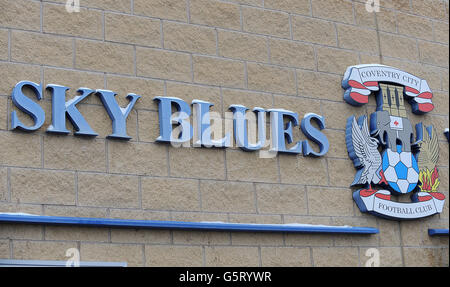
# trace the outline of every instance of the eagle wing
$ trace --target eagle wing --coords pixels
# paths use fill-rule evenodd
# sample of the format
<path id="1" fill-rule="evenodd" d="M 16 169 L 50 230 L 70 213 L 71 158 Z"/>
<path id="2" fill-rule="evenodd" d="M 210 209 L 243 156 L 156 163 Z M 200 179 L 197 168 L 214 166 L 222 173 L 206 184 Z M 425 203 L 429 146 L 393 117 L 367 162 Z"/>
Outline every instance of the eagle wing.
<path id="1" fill-rule="evenodd" d="M 364 117 L 361 129 L 355 118 L 353 118 L 352 127 L 352 142 L 355 154 L 358 158 L 362 166 L 362 170 L 357 173 L 355 180 L 352 185 L 361 184 L 370 184 L 381 164 L 381 156 L 379 153 L 377 148 L 378 146 L 376 142 L 370 135 L 367 122 L 367 118 Z"/>
<path id="2" fill-rule="evenodd" d="M 437 137 L 434 128 L 432 129 L 430 134 L 423 126 L 423 140 L 420 144 L 420 152 L 418 158 L 418 165 L 420 170 L 425 169 L 432 171 L 438 163 L 439 157 L 439 146 Z"/>

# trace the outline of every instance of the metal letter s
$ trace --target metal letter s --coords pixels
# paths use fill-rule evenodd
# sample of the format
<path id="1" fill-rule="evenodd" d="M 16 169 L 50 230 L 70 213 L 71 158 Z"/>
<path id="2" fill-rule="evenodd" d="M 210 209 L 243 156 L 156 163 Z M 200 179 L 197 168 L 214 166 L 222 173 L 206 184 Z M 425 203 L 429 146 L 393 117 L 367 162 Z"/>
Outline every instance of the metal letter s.
<path id="1" fill-rule="evenodd" d="M 18 118 L 16 111 L 12 111 L 11 118 L 11 128 L 14 129 L 18 128 L 24 131 L 34 131 L 40 128 L 43 124 L 45 120 L 45 113 L 41 106 L 36 103 L 29 98 L 24 95 L 22 91 L 23 87 L 30 87 L 35 94 L 37 99 L 40 100 L 42 99 L 42 86 L 33 82 L 27 81 L 22 81 L 17 83 L 13 90 L 12 95 L 12 100 L 15 106 L 25 113 L 29 115 L 33 118 L 34 124 L 33 126 L 25 126 Z"/>
<path id="2" fill-rule="evenodd" d="M 312 125 L 311 122 L 312 119 L 315 119 L 319 126 L 321 130 L 325 128 L 325 122 L 324 118 L 316 114 L 309 113 L 311 114 L 306 114 L 301 123 L 301 128 L 306 137 L 311 140 L 318 144 L 320 150 L 318 153 L 313 150 L 307 140 L 303 141 L 303 155 L 306 156 L 311 155 L 317 157 L 324 156 L 328 152 L 329 148 L 329 142 L 326 136 Z"/>

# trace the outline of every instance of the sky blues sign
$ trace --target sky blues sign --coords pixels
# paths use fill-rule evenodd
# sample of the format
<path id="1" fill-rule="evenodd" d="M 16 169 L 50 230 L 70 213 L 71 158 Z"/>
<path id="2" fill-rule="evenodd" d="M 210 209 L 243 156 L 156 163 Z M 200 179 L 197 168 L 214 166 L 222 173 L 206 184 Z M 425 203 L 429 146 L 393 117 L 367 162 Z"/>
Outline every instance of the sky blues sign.
<path id="1" fill-rule="evenodd" d="M 248 107 L 240 105 L 231 105 L 228 110 L 232 112 L 233 133 L 226 133 L 222 139 L 213 139 L 212 135 L 210 109 L 214 103 L 194 99 L 190 104 L 178 98 L 168 97 L 155 97 L 154 101 L 158 102 L 159 112 L 159 124 L 160 134 L 155 141 L 175 144 L 186 143 L 192 140 L 195 147 L 216 147 L 223 148 L 230 147 L 234 144 L 245 151 L 258 151 L 268 146 L 271 152 L 277 153 L 300 154 L 317 157 L 325 155 L 328 151 L 329 145 L 327 137 L 321 132 L 325 127 L 325 120 L 322 116 L 311 113 L 307 114 L 300 120 L 298 114 L 292 111 L 281 109 L 265 109 L 256 107 L 250 112 Z M 126 122 L 130 112 L 141 96 L 134 94 L 128 94 L 127 98 L 129 102 L 126 107 L 120 107 L 115 98 L 117 94 L 112 91 L 99 89 L 79 88 L 75 97 L 66 102 L 66 94 L 70 91 L 68 87 L 52 84 L 45 86 L 52 96 L 52 120 L 46 131 L 55 134 L 70 134 L 66 126 L 66 117 L 73 126 L 75 135 L 94 137 L 98 135 L 91 127 L 77 108 L 78 104 L 88 97 L 95 95 L 99 97 L 112 122 L 112 133 L 106 137 L 110 138 L 129 140 L 131 137 L 127 135 Z M 39 104 L 24 94 L 24 88 L 30 89 L 38 101 L 42 100 L 43 90 L 43 85 L 28 81 L 20 81 L 14 88 L 12 94 L 12 101 L 15 106 L 33 119 L 33 126 L 27 126 L 20 120 L 16 111 L 11 112 L 11 129 L 17 129 L 30 132 L 41 128 L 45 121 L 45 112 Z M 253 142 L 249 139 L 249 124 L 248 113 L 254 113 L 257 139 Z M 302 141 L 295 141 L 293 131 L 296 127 L 302 130 L 307 139 Z M 270 117 L 270 125 L 269 142 L 266 135 L 266 117 Z M 314 142 L 318 147 L 313 149 L 310 142 Z M 191 125 L 191 117 L 194 113 L 195 117 Z"/>
<path id="2" fill-rule="evenodd" d="M 442 212 L 445 200 L 445 196 L 437 191 L 440 182 L 438 171 L 436 167 L 439 156 L 439 147 L 436 132 L 432 126 L 425 127 L 421 122 L 415 125 L 416 134 L 415 138 L 411 122 L 407 117 L 404 101 L 407 100 L 412 106 L 412 112 L 416 114 L 422 114 L 433 110 L 432 98 L 433 94 L 426 81 L 394 68 L 380 65 L 361 65 L 349 67 L 346 72 L 342 84 L 345 91 L 344 98 L 347 103 L 358 106 L 368 103 L 368 96 L 375 94 L 377 107 L 375 112 L 370 115 L 370 124 L 367 116 L 362 116 L 357 119 L 353 116 L 347 120 L 346 133 L 346 142 L 349 156 L 352 160 L 357 171 L 352 186 L 364 186 L 364 188 L 355 191 L 352 196 L 360 210 L 384 217 L 396 219 L 412 219 L 425 217 Z M 392 195 L 403 195 L 412 193 L 412 203 L 397 202 L 392 200 Z M 383 189 L 374 189 L 373 185 L 379 186 Z"/>

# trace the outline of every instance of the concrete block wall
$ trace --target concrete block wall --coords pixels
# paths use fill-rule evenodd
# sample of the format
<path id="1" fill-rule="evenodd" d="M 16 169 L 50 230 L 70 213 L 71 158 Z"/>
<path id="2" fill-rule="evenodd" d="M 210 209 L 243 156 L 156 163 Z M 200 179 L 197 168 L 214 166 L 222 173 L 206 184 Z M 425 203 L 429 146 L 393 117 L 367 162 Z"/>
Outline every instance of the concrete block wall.
<path id="1" fill-rule="evenodd" d="M 443 213 L 426 219 L 405 222 L 389 221 L 361 213 L 353 202 L 351 184 L 355 171 L 346 151 L 344 130 L 347 117 L 375 111 L 374 98 L 367 106 L 356 108 L 345 103 L 340 83 L 347 66 L 359 64 L 376 63 L 394 66 L 427 80 L 434 93 L 435 110 L 424 116 L 412 115 L 408 106 L 408 114 L 413 123 L 433 124 L 439 134 L 441 191 L 449 198 L 449 172 L 448 143 L 442 132 L 449 126 L 448 48 L 449 4 L 448 0 L 381 0 L 380 13 L 368 13 L 364 1 L 336 0 L 124 0 L 117 1 L 80 0 L 80 13 L 68 13 L 65 8 L 66 0 L 41 1 L 33 0 L 0 0 L 0 212 L 22 212 L 42 215 L 190 221 L 215 221 L 253 223 L 300 223 L 378 227 L 381 234 L 369 236 L 278 234 L 136 230 L 0 224 L 0 258 L 23 259 L 66 260 L 65 253 L 68 248 L 79 248 L 82 261 L 126 261 L 133 266 L 364 266 L 366 249 L 379 248 L 382 266 L 448 266 L 448 238 L 430 238 L 427 233 L 428 228 L 449 228 L 448 199 Z M 179 97 L 188 102 L 198 99 L 214 102 L 213 111 L 223 114 L 231 103 L 249 107 L 282 108 L 298 112 L 301 117 L 310 111 L 326 117 L 326 134 L 330 142 L 330 152 L 323 158 L 283 155 L 268 159 L 236 149 L 178 148 L 154 142 L 159 133 L 157 106 L 152 100 L 156 96 Z M 13 86 L 21 80 L 64 85 L 71 88 L 67 98 L 73 96 L 79 87 L 114 90 L 121 105 L 126 105 L 126 93 L 135 93 L 142 96 L 128 118 L 128 134 L 133 137 L 129 142 L 105 139 L 111 132 L 111 122 L 99 99 L 92 95 L 77 106 L 99 137 L 94 138 L 52 135 L 45 132 L 51 121 L 51 96 L 47 91 L 40 103 L 46 112 L 46 123 L 39 131 L 31 133 L 10 131 L 11 112 L 16 110 L 10 97 Z M 18 111 L 21 120 L 29 124 L 32 119 Z M 304 136 L 296 130 L 296 138 Z"/>

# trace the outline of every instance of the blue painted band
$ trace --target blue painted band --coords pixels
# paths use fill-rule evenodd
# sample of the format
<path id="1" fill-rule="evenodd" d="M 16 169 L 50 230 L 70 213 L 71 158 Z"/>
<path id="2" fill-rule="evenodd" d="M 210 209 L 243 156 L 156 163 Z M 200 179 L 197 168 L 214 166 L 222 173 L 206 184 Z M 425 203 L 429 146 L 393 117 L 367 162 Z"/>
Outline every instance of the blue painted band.
<path id="1" fill-rule="evenodd" d="M 90 226 L 101 227 L 145 228 L 166 229 L 189 230 L 220 231 L 235 231 L 258 232 L 275 232 L 298 233 L 328 233 L 351 234 L 376 234 L 380 232 L 377 228 L 367 227 L 330 226 L 312 225 L 282 224 L 250 224 L 232 223 L 210 222 L 188 222 L 166 221 L 142 220 L 118 219 L 90 218 L 64 217 L 27 215 L 0 214 L 0 222 L 24 223 L 35 224 L 64 225 Z"/>
<path id="2" fill-rule="evenodd" d="M 449 234 L 449 229 L 428 229 L 428 232 L 429 236 L 446 235 L 448 236 Z"/>

